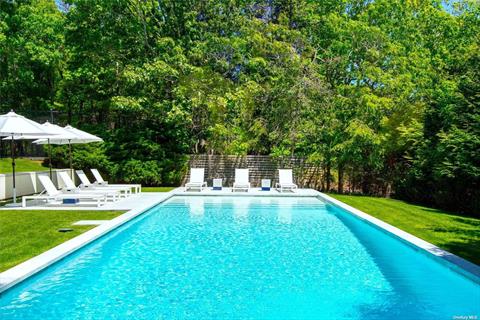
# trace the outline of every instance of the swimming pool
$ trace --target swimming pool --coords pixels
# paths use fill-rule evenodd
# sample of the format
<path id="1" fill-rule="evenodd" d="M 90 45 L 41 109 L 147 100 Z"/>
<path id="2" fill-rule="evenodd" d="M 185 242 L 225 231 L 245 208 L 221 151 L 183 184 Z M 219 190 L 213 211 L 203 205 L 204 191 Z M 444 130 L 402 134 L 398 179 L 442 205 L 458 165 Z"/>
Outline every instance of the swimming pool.
<path id="1" fill-rule="evenodd" d="M 108 319 L 207 318 L 276 319 L 280 318 L 365 319 L 451 319 L 455 316 L 480 315 L 480 286 L 393 237 L 346 212 L 316 198 L 222 197 L 176 196 L 0 295 L 0 319 Z"/>

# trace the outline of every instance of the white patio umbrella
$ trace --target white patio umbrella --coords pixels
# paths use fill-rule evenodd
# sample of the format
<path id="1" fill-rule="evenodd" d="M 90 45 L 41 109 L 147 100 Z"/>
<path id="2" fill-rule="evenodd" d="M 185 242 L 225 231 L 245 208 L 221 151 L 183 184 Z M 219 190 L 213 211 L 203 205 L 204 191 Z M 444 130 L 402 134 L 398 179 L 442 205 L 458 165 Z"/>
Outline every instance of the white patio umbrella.
<path id="1" fill-rule="evenodd" d="M 17 114 L 13 110 L 8 113 L 0 116 L 0 136 L 5 136 L 10 137 L 11 143 L 12 168 L 13 184 L 13 202 L 16 203 L 16 192 L 15 169 L 15 165 L 14 136 L 36 136 L 47 137 L 53 135 L 46 131 L 45 128 L 36 122 Z"/>
<path id="2" fill-rule="evenodd" d="M 75 139 L 79 137 L 72 133 L 57 125 L 53 124 L 47 121 L 41 125 L 47 132 L 51 134 L 51 136 L 48 136 L 47 141 L 49 152 L 48 150 L 49 156 L 49 173 L 51 179 L 52 177 L 52 171 L 51 152 L 51 148 L 50 139 Z M 27 136 L 14 136 L 13 140 L 31 140 L 44 139 L 46 137 L 39 135 Z M 8 137 L 2 140 L 9 140 L 12 138 Z"/>
<path id="3" fill-rule="evenodd" d="M 61 129 L 66 131 L 70 135 L 56 137 L 52 137 L 49 139 L 40 139 L 33 142 L 39 144 L 47 144 L 64 145 L 69 144 L 69 159 L 72 178 L 73 179 L 72 151 L 71 144 L 81 144 L 97 142 L 104 142 L 101 138 L 81 130 L 73 127 L 68 125 Z"/>

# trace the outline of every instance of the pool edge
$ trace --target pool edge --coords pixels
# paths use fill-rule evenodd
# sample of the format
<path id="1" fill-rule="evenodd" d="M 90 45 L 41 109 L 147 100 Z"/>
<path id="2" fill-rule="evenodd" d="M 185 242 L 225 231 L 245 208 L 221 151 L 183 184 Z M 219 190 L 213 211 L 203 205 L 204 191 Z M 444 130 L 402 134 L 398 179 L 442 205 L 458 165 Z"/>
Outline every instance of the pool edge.
<path id="1" fill-rule="evenodd" d="M 372 225 L 389 234 L 391 234 L 414 249 L 426 254 L 438 262 L 476 283 L 480 285 L 480 266 L 443 249 L 396 227 L 384 221 L 374 217 L 341 201 L 334 198 L 326 194 L 319 192 L 320 193 L 319 197 L 323 200 L 340 208 L 352 214 L 358 218 Z"/>
<path id="2" fill-rule="evenodd" d="M 132 209 L 109 221 L 83 233 L 46 251 L 23 262 L 5 271 L 0 273 L 0 295 L 7 290 L 50 266 L 108 233 L 114 230 L 154 207 L 176 195 L 173 189 L 172 191 L 162 194 L 156 202 L 152 203 Z"/>
<path id="3" fill-rule="evenodd" d="M 133 219 L 141 214 L 175 196 L 228 196 L 232 194 L 206 194 L 181 191 L 177 188 L 159 196 L 158 201 L 131 210 L 107 222 L 63 243 L 0 273 L 0 294 L 53 264 Z M 480 266 L 466 260 L 385 222 L 316 190 L 315 193 L 306 195 L 290 194 L 252 194 L 246 193 L 234 195 L 240 197 L 260 197 L 264 196 L 277 197 L 304 197 L 319 198 L 324 201 L 340 208 L 362 220 L 397 238 L 416 250 L 425 254 L 429 257 L 480 285 Z"/>

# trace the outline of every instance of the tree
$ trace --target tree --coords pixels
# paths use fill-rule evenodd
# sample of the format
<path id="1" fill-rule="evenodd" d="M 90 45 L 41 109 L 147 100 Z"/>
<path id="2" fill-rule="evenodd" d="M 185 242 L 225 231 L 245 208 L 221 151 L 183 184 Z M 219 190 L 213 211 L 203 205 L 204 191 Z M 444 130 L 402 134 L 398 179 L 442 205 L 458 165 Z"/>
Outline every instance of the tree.
<path id="1" fill-rule="evenodd" d="M 322 168 L 322 189 L 365 193 L 387 195 L 471 213 L 478 213 L 478 139 L 478 100 L 479 4 L 472 1 L 331 0 L 323 1 L 289 0 L 200 1 L 72 0 L 60 3 L 58 10 L 53 1 L 0 1 L 0 108 L 15 107 L 28 116 L 54 108 L 59 112 L 59 119 L 96 133 L 107 141 L 103 147 L 75 147 L 76 164 L 91 163 L 95 157 L 116 179 L 128 181 L 135 175 L 147 184 L 178 183 L 185 168 L 185 153 L 226 154 L 259 154 L 279 157 L 302 156 Z"/>
<path id="2" fill-rule="evenodd" d="M 63 30 L 64 17 L 58 10 L 53 0 L 49 1 L 31 0 L 33 1 L 1 1 L 0 6 L 0 109 L 14 109 L 18 112 L 31 114 L 40 111 L 55 108 L 55 98 L 58 93 L 62 67 L 64 63 Z"/>

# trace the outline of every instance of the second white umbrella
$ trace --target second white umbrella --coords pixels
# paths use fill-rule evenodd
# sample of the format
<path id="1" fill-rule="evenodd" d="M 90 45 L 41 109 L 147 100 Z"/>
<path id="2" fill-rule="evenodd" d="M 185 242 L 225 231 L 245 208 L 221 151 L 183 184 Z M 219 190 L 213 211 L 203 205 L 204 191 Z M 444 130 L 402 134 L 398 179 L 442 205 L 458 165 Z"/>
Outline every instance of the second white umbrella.
<path id="1" fill-rule="evenodd" d="M 52 179 L 52 171 L 51 150 L 51 146 L 50 139 L 73 139 L 77 138 L 77 136 L 61 127 L 57 125 L 53 124 L 47 121 L 41 125 L 46 131 L 51 134 L 47 139 L 43 136 L 39 135 L 18 135 L 13 137 L 14 140 L 35 140 L 39 139 L 46 140 L 48 144 L 49 164 L 49 171 L 50 179 Z M 2 140 L 8 140 L 12 139 L 11 137 L 7 137 Z"/>
<path id="2" fill-rule="evenodd" d="M 72 149 L 72 144 L 80 144 L 98 142 L 103 142 L 103 139 L 89 133 L 73 127 L 68 125 L 63 128 L 61 128 L 70 134 L 67 136 L 63 136 L 53 137 L 50 139 L 40 139 L 33 142 L 39 144 L 49 144 L 47 143 L 58 145 L 69 145 L 69 161 L 70 167 L 72 174 L 72 180 L 73 178 Z"/>

